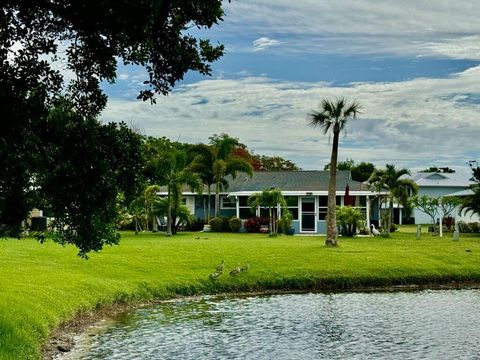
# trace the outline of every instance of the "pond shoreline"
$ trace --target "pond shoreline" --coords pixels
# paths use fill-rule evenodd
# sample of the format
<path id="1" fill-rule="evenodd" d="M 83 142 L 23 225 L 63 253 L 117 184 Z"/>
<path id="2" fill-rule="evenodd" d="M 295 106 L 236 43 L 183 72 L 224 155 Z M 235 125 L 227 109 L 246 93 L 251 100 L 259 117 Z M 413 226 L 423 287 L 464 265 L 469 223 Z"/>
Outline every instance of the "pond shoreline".
<path id="1" fill-rule="evenodd" d="M 322 290 L 317 288 L 307 289 L 267 289 L 259 291 L 204 293 L 191 296 L 176 295 L 159 299 L 133 301 L 131 302 L 119 302 L 107 305 L 103 305 L 88 311 L 80 311 L 71 319 L 60 324 L 52 333 L 42 348 L 42 359 L 62 359 L 62 355 L 70 353 L 77 345 L 76 340 L 83 333 L 93 326 L 124 312 L 151 305 L 170 301 L 196 299 L 204 296 L 233 297 L 263 296 L 287 294 L 328 293 L 362 292 L 366 293 L 371 292 L 409 292 L 431 290 L 449 290 L 480 289 L 480 282 L 468 282 L 470 281 L 458 282 L 451 281 L 443 283 L 419 284 L 413 284 L 370 286 L 333 289 L 331 288 Z"/>

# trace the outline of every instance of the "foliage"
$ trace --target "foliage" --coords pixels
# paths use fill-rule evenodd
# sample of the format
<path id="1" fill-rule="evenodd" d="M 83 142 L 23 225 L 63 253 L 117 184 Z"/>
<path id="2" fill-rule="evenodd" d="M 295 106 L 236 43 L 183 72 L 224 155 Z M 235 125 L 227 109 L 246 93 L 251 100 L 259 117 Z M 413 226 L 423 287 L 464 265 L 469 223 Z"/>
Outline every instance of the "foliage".
<path id="1" fill-rule="evenodd" d="M 0 185 L 0 235 L 18 235 L 17 221 L 21 220 L 25 204 L 39 207 L 48 206 L 51 216 L 55 218 L 55 230 L 54 239 L 62 244 L 73 244 L 78 247 L 80 256 L 87 257 L 88 251 L 99 251 L 106 245 L 117 244 L 119 239 L 115 226 L 118 216 L 117 195 L 122 192 L 127 203 L 132 198 L 141 172 L 142 162 L 140 155 L 141 138 L 127 128 L 125 124 L 101 124 L 94 118 L 81 116 L 73 110 L 68 102 L 62 101 L 56 105 L 36 131 L 43 143 L 24 151 L 37 153 L 36 163 L 28 165 L 25 169 L 28 178 L 22 186 L 28 185 L 30 190 L 16 192 L 15 178 L 11 179 L 2 178 L 5 173 L 12 175 L 8 168 L 1 176 Z M 23 211 L 18 212 L 14 209 L 16 200 Z M 10 162 L 8 158 L 0 161 Z M 22 183 L 21 175 L 18 182 Z"/>
<path id="2" fill-rule="evenodd" d="M 459 209 L 465 214 L 469 212 L 480 215 L 480 167 L 475 167 L 471 166 L 473 174 L 472 181 L 476 182 L 472 185 L 470 187 L 473 193 L 473 194 L 465 196 Z"/>
<path id="3" fill-rule="evenodd" d="M 224 229 L 223 223 L 223 219 L 220 217 L 214 217 L 210 219 L 209 220 L 209 225 L 211 225 L 211 228 L 213 232 L 223 232 L 223 227 Z"/>
<path id="4" fill-rule="evenodd" d="M 259 193 L 249 196 L 248 200 L 248 204 L 253 211 L 259 207 L 267 207 L 269 211 L 269 230 L 270 234 L 277 234 L 278 231 L 277 226 L 276 218 L 277 208 L 279 205 L 283 208 L 286 208 L 287 205 L 280 189 L 266 189 Z"/>
<path id="5" fill-rule="evenodd" d="M 341 226 L 341 235 L 346 236 L 352 237 L 356 235 L 356 229 L 361 228 L 364 223 L 364 217 L 360 210 L 356 208 L 349 206 L 343 206 L 341 207 L 337 207 L 337 212 L 336 216 L 338 224 Z"/>
<path id="6" fill-rule="evenodd" d="M 279 156 L 254 155 L 253 155 L 252 158 L 252 165 L 255 171 L 297 171 L 301 169 L 293 162 L 287 159 L 285 159 Z"/>
<path id="7" fill-rule="evenodd" d="M 202 231 L 204 228 L 205 223 L 203 219 L 201 219 L 195 218 L 193 221 L 185 226 L 185 230 L 188 231 Z"/>
<path id="8" fill-rule="evenodd" d="M 244 224 L 244 226 L 247 232 L 252 233 L 260 233 L 260 229 L 262 225 L 263 226 L 269 225 L 269 218 L 261 217 L 254 217 L 247 219 Z"/>
<path id="9" fill-rule="evenodd" d="M 288 234 L 288 233 L 291 229 L 291 228 L 293 217 L 288 208 L 284 208 L 286 209 L 282 209 L 282 215 L 278 222 L 279 227 L 279 231 L 283 233 L 284 234 Z"/>
<path id="10" fill-rule="evenodd" d="M 390 225 L 393 221 L 393 206 L 394 200 L 408 209 L 411 197 L 416 195 L 418 191 L 418 187 L 413 180 L 402 178 L 405 175 L 410 175 L 410 171 L 407 169 L 398 169 L 392 164 L 386 164 L 386 169 L 376 169 L 368 180 L 372 188 L 377 191 L 387 190 L 389 193 L 387 197 L 389 202 L 389 215 L 386 222 L 382 222 L 382 227 L 384 224 L 384 230 L 389 231 Z"/>
<path id="11" fill-rule="evenodd" d="M 236 233 L 240 231 L 241 227 L 241 219 L 235 216 L 233 217 L 231 217 L 228 221 L 229 226 L 232 232 Z"/>
<path id="12" fill-rule="evenodd" d="M 417 196 L 413 198 L 412 202 L 415 207 L 429 216 L 431 220 L 431 224 L 436 224 L 439 213 L 439 202 L 438 198 L 429 197 L 429 196 L 424 195 L 420 197 Z"/>
<path id="13" fill-rule="evenodd" d="M 442 216 L 443 218 L 447 218 L 451 216 L 453 211 L 460 205 L 461 205 L 462 201 L 460 198 L 451 196 L 445 196 L 441 197 L 441 202 L 439 199 L 439 206 L 441 210 Z"/>
<path id="14" fill-rule="evenodd" d="M 477 222 L 471 222 L 470 224 L 469 222 L 469 227 L 472 233 L 479 233 L 480 231 L 480 224 Z"/>
<path id="15" fill-rule="evenodd" d="M 398 225 L 394 223 L 391 223 L 390 226 L 390 233 L 398 231 Z"/>
<path id="16" fill-rule="evenodd" d="M 355 119 L 360 112 L 360 106 L 356 101 L 349 102 L 343 98 L 339 98 L 335 102 L 323 99 L 320 105 L 320 111 L 314 111 L 309 116 L 310 120 L 309 125 L 315 128 L 320 127 L 326 135 L 329 133 L 333 134 L 333 140 L 330 164 L 330 175 L 328 191 L 328 203 L 326 223 L 326 232 L 327 234 L 325 242 L 327 246 L 337 246 L 336 211 L 336 176 L 338 152 L 339 136 L 340 132 L 346 129 L 347 122 L 351 119 Z"/>
<path id="17" fill-rule="evenodd" d="M 474 222 L 468 223 L 461 221 L 460 220 L 457 224 L 459 232 L 464 233 L 479 233 L 480 231 L 480 225 L 478 222 Z"/>
<path id="18" fill-rule="evenodd" d="M 178 204 L 175 209 L 175 211 L 172 216 L 172 226 L 175 234 L 181 226 L 185 226 L 193 223 L 195 219 L 186 206 L 182 204 Z M 162 198 L 156 198 L 153 202 L 151 209 L 151 213 L 156 217 L 164 217 L 168 215 L 168 208 L 169 204 L 168 197 L 164 197 Z"/>
<path id="19" fill-rule="evenodd" d="M 435 173 L 433 172 L 440 173 L 455 173 L 455 170 L 448 167 L 442 167 L 432 166 L 428 168 L 422 170 L 419 172 L 428 173 Z"/>
<path id="20" fill-rule="evenodd" d="M 356 181 L 363 182 L 367 181 L 375 170 L 375 167 L 373 163 L 366 162 L 362 161 L 360 164 L 356 165 L 353 159 L 348 159 L 348 158 L 344 161 L 338 162 L 337 166 L 337 170 L 346 170 L 351 171 L 352 180 Z M 324 165 L 324 170 L 330 170 L 330 164 Z"/>
<path id="21" fill-rule="evenodd" d="M 114 229 L 114 196 L 122 189 L 130 202 L 130 193 L 137 189 L 127 182 L 134 182 L 142 165 L 136 137 L 125 125 L 103 125 L 93 120 L 106 106 L 107 98 L 101 89 L 101 82 L 115 83 L 118 63 L 138 66 L 146 70 L 144 86 L 137 97 L 153 101 L 155 94 L 166 94 L 190 69 L 208 75 L 211 71 L 210 64 L 223 54 L 223 45 L 212 45 L 208 40 L 195 38 L 188 27 L 209 28 L 221 20 L 223 13 L 220 0 L 197 0 L 182 2 L 148 0 L 137 2 L 99 0 L 94 2 L 48 0 L 32 2 L 14 1 L 2 2 L 0 28 L 0 103 L 9 105 L 0 108 L 0 236 L 20 236 L 21 222 L 32 207 L 38 205 L 53 206 L 57 219 L 58 229 L 69 228 L 58 234 L 58 241 L 78 245 L 81 255 L 119 241 Z M 60 109 L 58 98 L 66 97 L 69 107 Z M 71 75 L 65 80 L 59 68 L 67 70 Z M 94 174 L 98 181 L 91 181 Z"/>

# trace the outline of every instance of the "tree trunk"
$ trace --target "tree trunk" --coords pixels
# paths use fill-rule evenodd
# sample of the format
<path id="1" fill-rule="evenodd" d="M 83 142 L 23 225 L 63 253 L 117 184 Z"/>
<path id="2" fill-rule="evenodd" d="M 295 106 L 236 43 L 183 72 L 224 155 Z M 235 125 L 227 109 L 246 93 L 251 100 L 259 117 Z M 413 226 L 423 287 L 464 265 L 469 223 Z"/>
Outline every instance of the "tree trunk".
<path id="1" fill-rule="evenodd" d="M 210 220 L 211 200 L 211 184 L 208 184 L 208 196 L 207 213 L 207 217 L 206 221 L 208 224 L 209 218 Z"/>
<path id="2" fill-rule="evenodd" d="M 167 236 L 172 236 L 172 211 L 171 206 L 172 208 L 171 199 L 171 192 L 170 185 L 168 185 L 167 202 Z"/>
<path id="3" fill-rule="evenodd" d="M 153 233 L 158 232 L 158 226 L 157 217 L 158 216 L 154 215 L 152 217 L 152 231 L 155 232 Z"/>
<path id="4" fill-rule="evenodd" d="M 336 210 L 336 179 L 338 150 L 339 136 L 339 132 L 340 130 L 338 125 L 335 124 L 333 134 L 333 142 L 331 158 L 330 165 L 330 173 L 328 193 L 327 223 L 327 228 L 325 244 L 328 246 L 336 246 L 337 244 Z"/>
<path id="5" fill-rule="evenodd" d="M 147 231 L 148 233 L 149 227 L 149 210 L 148 203 L 146 200 L 144 203 L 145 208 L 145 212 L 146 216 L 145 217 L 145 231 Z"/>
<path id="6" fill-rule="evenodd" d="M 271 236 L 273 232 L 272 219 L 272 210 L 270 205 L 269 207 L 269 226 L 270 234 Z"/>
<path id="7" fill-rule="evenodd" d="M 391 224 L 393 223 L 393 218 L 394 214 L 393 203 L 394 199 L 392 198 L 390 198 L 390 205 L 389 214 L 388 218 L 389 220 L 387 224 L 387 233 L 390 233 Z"/>
<path id="8" fill-rule="evenodd" d="M 138 233 L 138 217 L 136 216 L 134 216 L 135 226 L 135 235 L 139 234 Z"/>
<path id="9" fill-rule="evenodd" d="M 219 210 L 220 196 L 219 191 L 220 193 L 220 184 L 217 180 L 216 185 L 215 202 L 215 216 L 216 218 L 219 214 Z"/>

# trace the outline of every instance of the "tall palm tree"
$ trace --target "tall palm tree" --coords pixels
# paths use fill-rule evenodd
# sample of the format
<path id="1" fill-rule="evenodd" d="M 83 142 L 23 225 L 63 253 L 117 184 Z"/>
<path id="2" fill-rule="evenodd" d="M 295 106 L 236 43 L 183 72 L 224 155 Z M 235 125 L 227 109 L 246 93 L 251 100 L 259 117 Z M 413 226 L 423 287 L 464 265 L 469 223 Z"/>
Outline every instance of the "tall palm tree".
<path id="1" fill-rule="evenodd" d="M 199 174 L 208 189 L 208 206 L 207 211 L 209 215 L 210 197 L 210 186 L 215 184 L 215 216 L 218 216 L 220 207 L 220 190 L 228 188 L 228 182 L 225 178 L 229 175 L 235 179 L 238 172 L 244 172 L 251 176 L 253 175 L 253 170 L 251 164 L 246 160 L 233 155 L 234 150 L 239 144 L 237 139 L 229 137 L 225 137 L 216 142 L 215 146 L 198 145 L 192 150 L 198 152 L 197 156 L 193 161 L 191 165 L 191 169 Z"/>
<path id="2" fill-rule="evenodd" d="M 405 175 L 410 175 L 410 171 L 404 168 L 398 169 L 392 164 L 386 164 L 386 169 L 376 169 L 368 180 L 372 187 L 378 190 L 387 190 L 389 193 L 388 197 L 389 205 L 389 214 L 386 226 L 386 231 L 390 232 L 390 226 L 393 221 L 393 207 L 394 201 L 406 207 L 410 198 L 418 193 L 418 187 L 414 181 L 410 179 L 400 178 Z"/>
<path id="3" fill-rule="evenodd" d="M 326 99 L 322 100 L 319 111 L 313 111 L 309 116 L 309 125 L 315 128 L 319 127 L 323 129 L 324 134 L 333 134 L 333 140 L 330 164 L 330 172 L 328 192 L 327 225 L 326 239 L 325 244 L 328 246 L 337 246 L 336 209 L 336 180 L 339 136 L 340 132 L 346 128 L 348 120 L 355 119 L 360 112 L 360 105 L 355 101 L 348 101 L 342 97 L 333 102 Z"/>

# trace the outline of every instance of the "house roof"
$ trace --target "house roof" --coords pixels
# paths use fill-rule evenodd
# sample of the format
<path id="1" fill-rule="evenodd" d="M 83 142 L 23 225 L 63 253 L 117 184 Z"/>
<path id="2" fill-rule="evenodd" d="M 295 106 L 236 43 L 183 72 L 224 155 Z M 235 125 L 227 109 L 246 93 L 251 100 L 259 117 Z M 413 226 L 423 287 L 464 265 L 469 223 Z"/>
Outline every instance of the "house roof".
<path id="1" fill-rule="evenodd" d="M 459 191 L 445 195 L 446 196 L 457 196 L 459 197 L 472 195 L 474 194 L 473 190 L 469 189 L 465 190 Z"/>
<path id="2" fill-rule="evenodd" d="M 472 183 L 469 179 L 457 173 L 443 173 L 433 172 L 431 173 L 419 172 L 412 175 L 405 175 L 401 177 L 403 178 L 412 179 L 418 186 L 423 187 L 469 187 Z"/>
<path id="3" fill-rule="evenodd" d="M 254 172 L 253 176 L 251 177 L 243 173 L 239 174 L 235 179 L 227 178 L 229 184 L 228 188 L 221 193 L 250 193 L 262 191 L 271 188 L 279 188 L 283 193 L 306 192 L 318 193 L 328 191 L 329 175 L 329 171 L 264 171 L 260 172 Z M 344 192 L 348 183 L 350 192 L 371 192 L 367 185 L 351 179 L 350 171 L 337 171 L 336 192 Z M 189 193 L 190 191 L 189 187 L 184 187 L 181 191 Z M 160 193 L 166 192 L 166 188 L 162 186 Z M 206 187 L 202 193 L 207 193 Z M 214 191 L 212 186 L 212 193 Z"/>
<path id="4" fill-rule="evenodd" d="M 235 179 L 229 181 L 229 185 L 228 192 L 259 191 L 270 188 L 277 188 L 283 191 L 328 191 L 329 175 L 329 171 L 267 171 L 263 172 L 255 172 L 251 178 L 245 174 L 241 174 Z M 352 180 L 349 171 L 337 171 L 336 191 L 344 191 L 348 183 L 350 191 L 360 191 L 368 189 L 362 183 Z"/>

